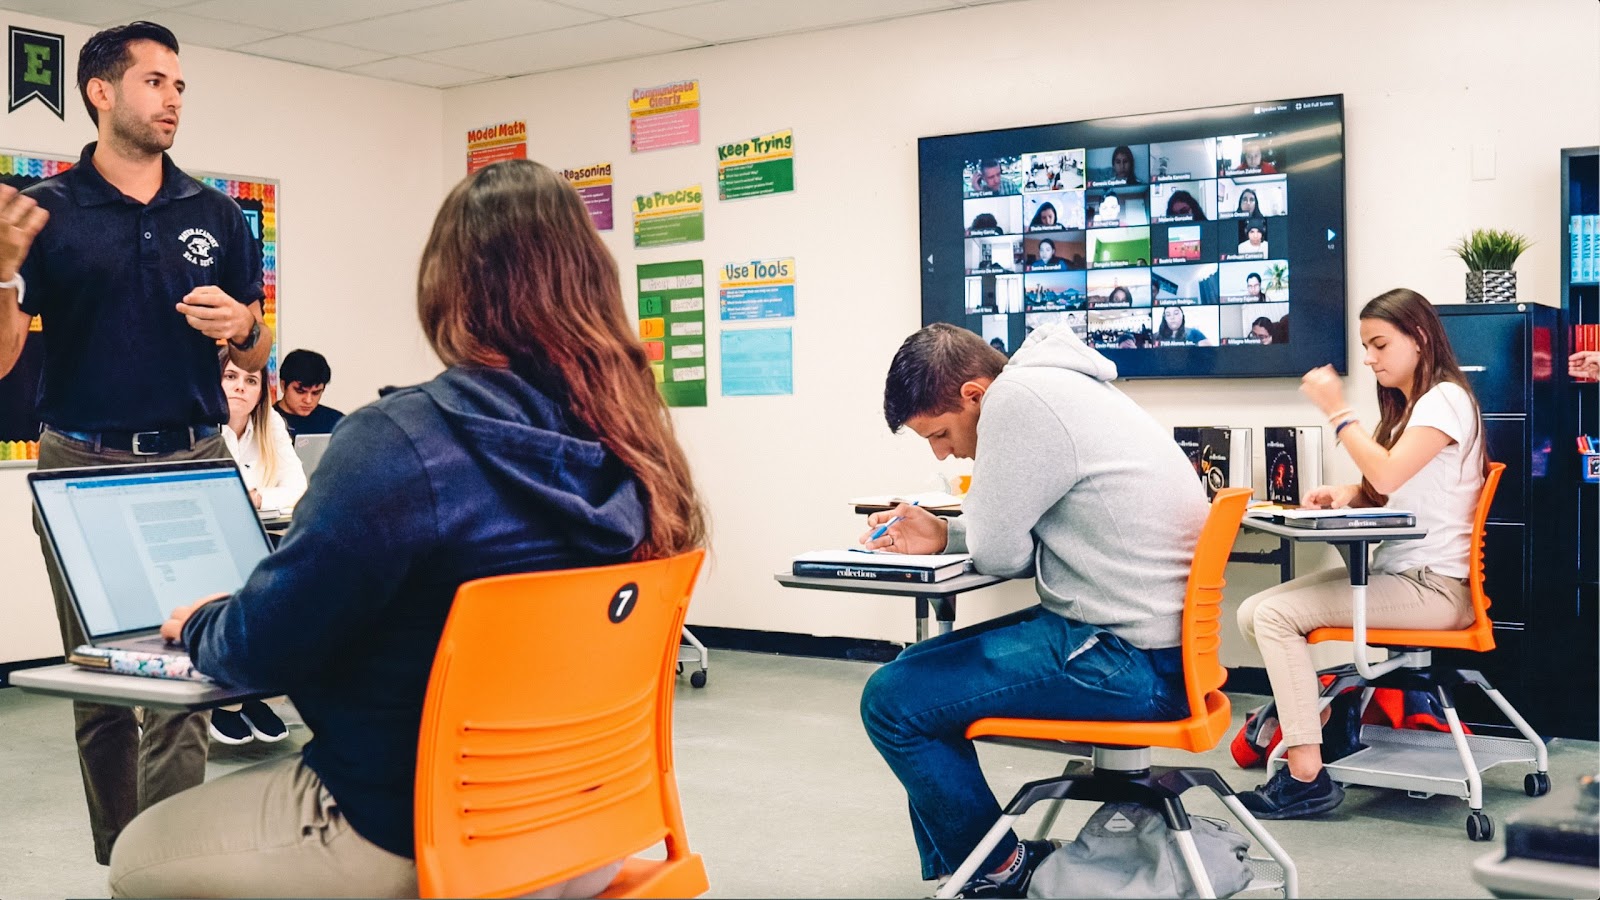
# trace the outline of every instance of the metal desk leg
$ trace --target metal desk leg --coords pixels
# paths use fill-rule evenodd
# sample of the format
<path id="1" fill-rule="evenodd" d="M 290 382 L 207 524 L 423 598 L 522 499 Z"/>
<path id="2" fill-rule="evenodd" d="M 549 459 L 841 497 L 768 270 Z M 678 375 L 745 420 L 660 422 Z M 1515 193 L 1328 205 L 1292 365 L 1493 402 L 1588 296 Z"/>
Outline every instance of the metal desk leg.
<path id="1" fill-rule="evenodd" d="M 915 596 L 916 629 L 915 633 L 916 641 L 920 643 L 928 638 L 929 597 L 921 596 Z"/>
<path id="2" fill-rule="evenodd" d="M 930 598 L 934 609 L 937 621 L 937 629 L 939 634 L 949 634 L 952 630 L 956 615 L 956 597 L 952 595 L 942 599 Z"/>

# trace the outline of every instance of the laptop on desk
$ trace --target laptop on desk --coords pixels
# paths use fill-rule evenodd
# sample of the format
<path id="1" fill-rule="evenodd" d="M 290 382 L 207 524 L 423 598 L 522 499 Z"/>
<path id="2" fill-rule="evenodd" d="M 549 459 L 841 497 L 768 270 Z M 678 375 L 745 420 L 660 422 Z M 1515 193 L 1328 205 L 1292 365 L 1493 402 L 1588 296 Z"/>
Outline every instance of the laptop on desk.
<path id="1" fill-rule="evenodd" d="M 309 478 L 318 465 L 332 434 L 325 433 L 297 435 L 294 440 L 294 449 L 302 464 L 305 475 Z"/>
<path id="2" fill-rule="evenodd" d="M 28 474 L 29 486 L 48 541 L 89 644 L 95 647 L 182 656 L 182 647 L 164 642 L 158 631 L 173 609 L 212 594 L 236 591 L 271 548 L 233 460 L 198 461 L 38 471 Z"/>

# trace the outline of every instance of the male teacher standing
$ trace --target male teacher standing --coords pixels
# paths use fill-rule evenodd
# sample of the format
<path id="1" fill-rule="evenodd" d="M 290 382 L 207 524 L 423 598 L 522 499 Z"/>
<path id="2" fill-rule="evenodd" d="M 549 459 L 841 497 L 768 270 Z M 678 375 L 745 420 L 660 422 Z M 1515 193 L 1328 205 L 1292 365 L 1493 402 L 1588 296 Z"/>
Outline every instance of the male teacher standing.
<path id="1" fill-rule="evenodd" d="M 261 318 L 262 279 L 260 251 L 237 204 L 182 172 L 164 153 L 174 143 L 185 88 L 175 35 L 159 24 L 137 22 L 97 33 L 79 51 L 78 86 L 99 134 L 71 169 L 18 193 L 0 185 L 0 378 L 14 367 L 33 315 L 41 315 L 46 335 L 38 414 L 42 423 L 39 469 L 227 457 L 219 426 L 230 418 L 219 375 L 221 345 L 240 368 L 258 371 L 266 362 L 273 338 Z M 131 709 L 75 702 L 76 735 L 97 860 L 106 865 L 118 833 L 139 811 L 203 780 L 207 748 L 206 715 L 145 710 L 142 735 Z M 83 643 L 85 637 L 47 543 L 42 539 L 65 650 Z"/>

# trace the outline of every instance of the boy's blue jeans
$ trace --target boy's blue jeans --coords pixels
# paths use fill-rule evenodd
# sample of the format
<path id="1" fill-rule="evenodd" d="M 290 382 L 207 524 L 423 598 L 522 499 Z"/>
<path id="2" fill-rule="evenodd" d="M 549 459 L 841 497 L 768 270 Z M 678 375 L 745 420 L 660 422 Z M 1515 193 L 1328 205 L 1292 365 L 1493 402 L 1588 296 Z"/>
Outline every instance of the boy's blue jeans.
<path id="1" fill-rule="evenodd" d="M 1187 715 L 1180 648 L 1143 651 L 1100 627 L 1074 621 L 1036 607 L 914 644 L 871 676 L 864 690 L 860 711 L 869 737 L 907 791 L 914 834 L 925 880 L 952 874 L 1002 813 L 984 778 L 973 743 L 964 737 L 970 723 L 988 717 L 1118 721 L 1169 721 Z M 1013 833 L 997 846 L 979 872 L 993 871 L 1010 856 L 1018 841 Z"/>

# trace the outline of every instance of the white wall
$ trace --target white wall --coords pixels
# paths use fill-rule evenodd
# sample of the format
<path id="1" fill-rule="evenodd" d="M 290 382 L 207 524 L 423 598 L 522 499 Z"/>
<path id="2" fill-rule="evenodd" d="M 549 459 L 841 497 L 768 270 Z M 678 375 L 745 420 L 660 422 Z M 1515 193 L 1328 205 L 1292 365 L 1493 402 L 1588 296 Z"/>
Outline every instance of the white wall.
<path id="1" fill-rule="evenodd" d="M 1523 297 L 1557 304 L 1559 147 L 1600 143 L 1600 7 L 1589 0 L 1420 0 L 1413 2 L 1280 3 L 1244 25 L 1234 3 L 1158 0 L 1140 3 L 1130 22 L 1084 30 L 1093 5 L 1069 0 L 1035 0 L 693 51 L 446 91 L 442 178 L 447 186 L 462 177 L 466 129 L 513 118 L 529 121 L 529 156 L 558 168 L 603 161 L 616 163 L 617 230 L 609 235 L 632 305 L 635 263 L 704 258 L 709 280 L 725 261 L 794 255 L 798 265 L 795 396 L 779 398 L 719 397 L 716 339 L 710 340 L 710 407 L 678 410 L 675 416 L 715 521 L 714 561 L 691 610 L 690 623 L 903 640 L 911 636 L 909 604 L 844 594 L 782 590 L 771 578 L 797 550 L 848 544 L 864 524 L 843 502 L 854 494 L 931 488 L 941 467 L 914 436 L 890 437 L 879 414 L 884 370 L 897 344 L 919 325 L 916 140 L 920 136 L 1337 92 L 1346 99 L 1349 292 L 1352 316 L 1364 300 L 1394 286 L 1410 286 L 1439 302 L 1460 302 L 1463 270 L 1445 247 L 1475 225 L 1518 229 L 1536 241 L 1518 266 Z M 718 204 L 711 189 L 705 243 L 634 252 L 626 203 L 637 193 L 715 181 L 715 144 L 785 128 L 796 131 L 796 194 Z M 1321 423 L 1292 380 L 1134 382 L 1125 389 L 1165 424 L 1228 423 L 1255 427 L 1258 468 L 1263 425 Z M 625 109 L 630 89 L 698 77 L 704 98 L 701 146 L 629 155 Z M 1026 586 L 1007 585 L 968 600 L 962 623 L 1028 602 Z M 1271 582 L 1268 570 L 1234 566 L 1231 602 Z M 1375 421 L 1372 381 L 1352 355 L 1351 397 Z M 1496 178 L 1472 180 L 1472 148 L 1479 145 L 1496 156 Z M 1330 451 L 1330 478 L 1353 479 L 1354 468 Z M 1121 49 L 1103 57 L 1090 35 L 1119 37 Z M 1174 23 L 1141 37 L 1137 23 Z M 1231 662 L 1249 664 L 1248 655 L 1232 645 Z"/>
<path id="2" fill-rule="evenodd" d="M 327 354 L 336 373 L 325 400 L 347 411 L 374 399 L 379 385 L 423 381 L 440 368 L 421 338 L 414 310 L 415 264 L 442 192 L 439 180 L 442 94 L 438 91 L 197 47 L 184 47 L 181 57 L 189 87 L 173 159 L 186 169 L 273 178 L 280 181 L 280 354 L 305 345 Z M 29 520 L 25 469 L 0 470 L 0 662 L 61 654 L 55 617 L 38 545 Z M 0 148 L 75 157 L 95 133 L 74 87 L 68 85 L 64 123 L 37 101 L 0 118 Z M 95 29 L 0 10 L 0 26 L 18 25 L 66 35 L 68 78 L 75 76 L 77 50 Z"/>

